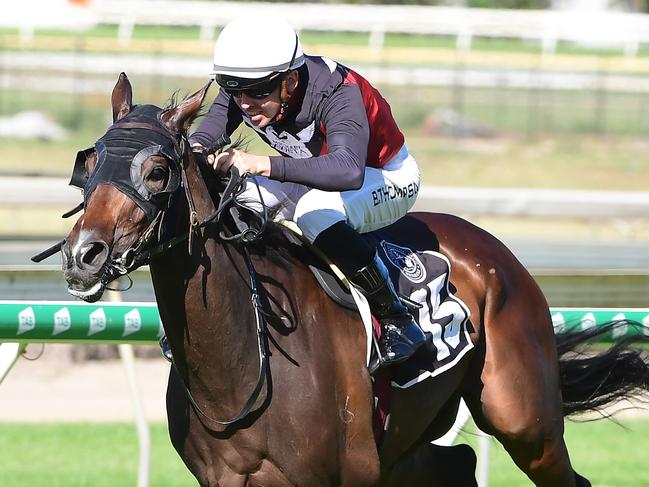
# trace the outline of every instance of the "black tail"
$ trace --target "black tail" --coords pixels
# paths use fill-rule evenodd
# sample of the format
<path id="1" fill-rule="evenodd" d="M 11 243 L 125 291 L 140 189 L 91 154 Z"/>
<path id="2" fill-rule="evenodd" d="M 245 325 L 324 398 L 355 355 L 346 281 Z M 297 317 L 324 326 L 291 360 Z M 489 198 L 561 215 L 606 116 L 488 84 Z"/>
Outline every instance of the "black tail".
<path id="1" fill-rule="evenodd" d="M 634 346 L 643 343 L 649 343 L 646 327 L 636 321 L 620 320 L 579 331 L 569 331 L 556 334 L 557 347 L 560 361 L 561 388 L 563 397 L 564 416 L 569 416 L 580 412 L 597 411 L 605 415 L 603 408 L 617 400 L 631 398 L 638 393 L 649 390 L 649 361 L 644 351 Z M 622 326 L 627 326 L 637 334 L 621 340 L 602 352 L 596 353 L 590 345 L 599 338 Z"/>

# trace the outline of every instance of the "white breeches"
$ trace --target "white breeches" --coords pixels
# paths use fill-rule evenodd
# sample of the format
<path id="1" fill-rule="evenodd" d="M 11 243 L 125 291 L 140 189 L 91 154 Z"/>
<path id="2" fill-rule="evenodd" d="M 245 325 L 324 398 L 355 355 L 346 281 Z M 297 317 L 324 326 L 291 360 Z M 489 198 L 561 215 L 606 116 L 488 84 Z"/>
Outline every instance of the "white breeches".
<path id="1" fill-rule="evenodd" d="M 404 145 L 397 154 L 382 168 L 366 167 L 364 181 L 361 189 L 341 192 L 317 190 L 298 183 L 280 182 L 259 176 L 248 179 L 245 191 L 238 199 L 253 209 L 261 210 L 260 194 L 267 208 L 278 210 L 275 219 L 287 219 L 295 222 L 311 243 L 324 230 L 340 221 L 345 221 L 358 232 L 363 233 L 379 229 L 393 223 L 406 214 L 415 202 L 419 190 L 420 175 L 417 163 Z"/>

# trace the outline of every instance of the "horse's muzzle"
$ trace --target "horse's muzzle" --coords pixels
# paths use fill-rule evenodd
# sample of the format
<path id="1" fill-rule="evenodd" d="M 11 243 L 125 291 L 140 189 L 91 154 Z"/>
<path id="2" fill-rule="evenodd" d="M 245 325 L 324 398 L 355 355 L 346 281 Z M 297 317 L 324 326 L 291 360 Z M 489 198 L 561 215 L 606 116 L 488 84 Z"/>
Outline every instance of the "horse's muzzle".
<path id="1" fill-rule="evenodd" d="M 62 253 L 62 266 L 65 279 L 68 285 L 68 292 L 74 296 L 89 302 L 94 302 L 101 298 L 105 285 L 101 279 L 106 263 L 109 257 L 109 247 L 104 241 L 96 240 L 78 242 L 73 246 L 66 240 L 61 249 Z"/>

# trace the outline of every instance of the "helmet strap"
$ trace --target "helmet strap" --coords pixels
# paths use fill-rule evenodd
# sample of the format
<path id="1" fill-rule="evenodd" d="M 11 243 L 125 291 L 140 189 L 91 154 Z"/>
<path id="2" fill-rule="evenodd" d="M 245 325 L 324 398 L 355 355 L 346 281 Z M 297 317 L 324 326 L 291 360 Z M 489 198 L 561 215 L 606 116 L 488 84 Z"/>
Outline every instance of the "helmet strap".
<path id="1" fill-rule="evenodd" d="M 284 77 L 281 82 L 280 93 L 280 108 L 278 113 L 271 122 L 272 123 L 280 121 L 285 118 L 289 100 L 290 100 L 291 96 L 288 92 L 286 85 L 287 77 Z"/>

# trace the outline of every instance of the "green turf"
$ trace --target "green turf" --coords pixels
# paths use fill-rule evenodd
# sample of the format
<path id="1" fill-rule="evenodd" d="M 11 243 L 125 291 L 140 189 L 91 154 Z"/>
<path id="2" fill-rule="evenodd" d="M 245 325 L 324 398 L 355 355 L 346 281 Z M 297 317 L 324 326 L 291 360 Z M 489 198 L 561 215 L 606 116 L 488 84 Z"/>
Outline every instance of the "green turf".
<path id="1" fill-rule="evenodd" d="M 10 487 L 129 487 L 135 485 L 138 459 L 137 440 L 134 426 L 125 424 L 25 424 L 3 423 L 0 427 L 0 485 Z M 601 421 L 586 423 L 567 423 L 566 439 L 575 469 L 591 480 L 594 486 L 637 487 L 649 484 L 649 471 L 646 467 L 646 439 L 649 434 L 649 420 L 625 419 L 622 423 L 625 429 L 610 421 Z M 183 487 L 197 485 L 171 446 L 167 435 L 166 424 L 155 423 L 151 426 L 152 442 L 152 464 L 150 485 L 160 487 Z M 494 487 L 507 487 L 530 486 L 529 480 L 517 469 L 497 442 L 491 441 L 490 485 Z M 475 449 L 476 440 L 470 425 L 459 441 L 472 443 Z"/>
<path id="2" fill-rule="evenodd" d="M 1 424 L 0 429 L 0 485 L 10 487 L 129 487 L 136 485 L 138 462 L 137 438 L 134 426 L 125 424 L 47 424 L 39 425 Z M 172 447 L 168 438 L 165 424 L 153 424 L 151 428 L 152 454 L 150 485 L 161 487 L 184 487 L 197 485 Z"/>
<path id="3" fill-rule="evenodd" d="M 646 465 L 646 439 L 649 434 L 649 420 L 626 419 L 620 423 L 623 427 L 609 420 L 602 420 L 584 423 L 567 422 L 565 436 L 574 469 L 591 481 L 594 487 L 636 487 L 649 485 L 649 470 Z M 489 472 L 490 486 L 497 487 L 528 487 L 532 484 L 525 475 L 515 467 L 508 455 L 496 440 L 490 439 L 490 452 L 491 464 Z M 469 425 L 458 442 L 471 444 L 474 450 L 478 451 L 474 425 Z"/>

